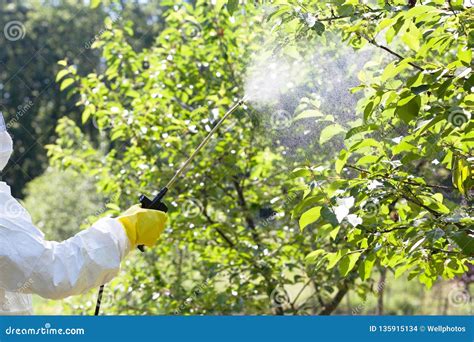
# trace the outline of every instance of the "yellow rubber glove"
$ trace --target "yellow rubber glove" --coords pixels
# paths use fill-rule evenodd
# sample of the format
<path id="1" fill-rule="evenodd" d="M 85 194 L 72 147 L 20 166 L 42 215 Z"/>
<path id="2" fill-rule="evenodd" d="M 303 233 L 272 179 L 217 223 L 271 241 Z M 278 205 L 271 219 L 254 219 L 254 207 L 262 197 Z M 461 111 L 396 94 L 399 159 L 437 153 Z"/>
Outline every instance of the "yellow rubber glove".
<path id="1" fill-rule="evenodd" d="M 145 209 L 141 208 L 138 204 L 130 208 L 120 216 L 118 218 L 119 221 L 123 226 L 132 245 L 132 246 L 143 245 L 151 247 L 156 243 L 164 230 L 167 219 L 167 214 L 161 211 Z"/>

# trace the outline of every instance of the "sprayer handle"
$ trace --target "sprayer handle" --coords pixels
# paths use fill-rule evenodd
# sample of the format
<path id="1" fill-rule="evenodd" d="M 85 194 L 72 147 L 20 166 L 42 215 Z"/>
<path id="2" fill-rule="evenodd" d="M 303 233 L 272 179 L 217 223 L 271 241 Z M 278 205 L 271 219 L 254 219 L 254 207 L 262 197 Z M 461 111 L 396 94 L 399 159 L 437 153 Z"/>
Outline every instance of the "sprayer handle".
<path id="1" fill-rule="evenodd" d="M 151 200 L 145 195 L 141 195 L 139 199 L 142 208 L 147 209 L 156 210 L 164 212 L 168 212 L 168 207 L 161 201 L 168 189 L 165 186 L 153 200 Z M 145 252 L 145 247 L 144 245 L 140 245 L 137 247 L 141 252 Z"/>

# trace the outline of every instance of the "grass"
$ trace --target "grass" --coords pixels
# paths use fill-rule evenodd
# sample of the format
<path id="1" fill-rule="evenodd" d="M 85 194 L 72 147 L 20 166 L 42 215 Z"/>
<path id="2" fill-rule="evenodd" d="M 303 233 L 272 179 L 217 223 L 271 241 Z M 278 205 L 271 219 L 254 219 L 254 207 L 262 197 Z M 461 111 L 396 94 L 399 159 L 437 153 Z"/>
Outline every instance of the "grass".
<path id="1" fill-rule="evenodd" d="M 472 291 L 472 286 L 467 290 L 456 281 L 441 281 L 428 290 L 422 285 L 415 280 L 409 281 L 405 278 L 394 279 L 392 274 L 387 274 L 387 277 L 384 288 L 384 315 L 472 315 L 474 311 L 470 294 Z M 339 306 L 335 314 L 350 315 L 372 315 L 377 313 L 377 307 L 378 295 L 373 293 L 369 293 L 365 300 L 361 299 L 355 290 L 350 290 Z M 35 295 L 33 301 L 35 314 L 40 315 L 60 315 L 70 313 L 63 306 L 63 302 L 43 299 Z M 92 303 L 87 303 L 92 314 Z"/>
<path id="2" fill-rule="evenodd" d="M 62 315 L 63 313 L 62 301 L 48 300 L 35 295 L 34 297 L 33 295 L 33 306 L 35 315 Z"/>
<path id="3" fill-rule="evenodd" d="M 472 293 L 472 285 L 467 289 L 460 283 L 456 281 L 441 281 L 434 285 L 431 289 L 427 289 L 415 279 L 410 281 L 403 277 L 396 279 L 388 273 L 384 288 L 383 315 L 472 315 L 474 312 L 470 293 Z M 372 293 L 368 295 L 365 301 L 359 298 L 356 292 L 352 290 L 346 296 L 338 309 L 339 313 L 358 315 L 367 315 L 376 314 L 378 295 Z"/>

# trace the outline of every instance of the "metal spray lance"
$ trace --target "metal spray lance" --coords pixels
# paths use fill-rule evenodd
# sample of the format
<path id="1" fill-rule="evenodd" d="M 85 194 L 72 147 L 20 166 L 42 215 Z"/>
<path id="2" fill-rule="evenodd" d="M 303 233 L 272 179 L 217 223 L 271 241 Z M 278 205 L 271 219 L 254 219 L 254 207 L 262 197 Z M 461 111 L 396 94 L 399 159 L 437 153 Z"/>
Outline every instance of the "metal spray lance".
<path id="1" fill-rule="evenodd" d="M 154 198 L 153 201 L 144 195 L 140 196 L 139 202 L 140 201 L 142 208 L 162 211 L 167 213 L 168 209 L 167 207 L 162 201 L 164 197 L 169 190 L 175 184 L 179 177 L 185 173 L 189 165 L 204 147 L 206 146 L 217 131 L 231 114 L 235 112 L 243 104 L 247 97 L 244 97 L 234 104 L 216 124 L 213 128 L 182 165 L 176 172 L 174 176 L 170 180 L 159 192 Z M 100 288 L 96 306 L 95 315 L 99 315 L 102 297 L 104 289 L 104 284 Z M 138 249 L 143 252 L 145 251 L 144 246 L 138 246 Z"/>

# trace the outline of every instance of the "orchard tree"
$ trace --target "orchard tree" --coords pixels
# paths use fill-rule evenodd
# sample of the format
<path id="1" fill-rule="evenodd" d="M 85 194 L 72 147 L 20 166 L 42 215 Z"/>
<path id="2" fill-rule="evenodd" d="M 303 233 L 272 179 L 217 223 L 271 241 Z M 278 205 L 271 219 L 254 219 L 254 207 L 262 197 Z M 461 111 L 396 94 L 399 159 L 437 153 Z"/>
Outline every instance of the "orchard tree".
<path id="1" fill-rule="evenodd" d="M 451 34 L 466 13 L 458 8 L 450 12 L 428 5 L 447 21 L 433 19 L 433 12 L 421 23 L 403 5 L 362 11 L 367 6 L 354 3 L 295 5 L 281 1 L 265 15 L 281 38 L 281 46 L 272 53 L 293 56 L 307 53 L 312 42 L 328 48 L 322 61 L 333 62 L 347 52 L 330 43 L 335 34 L 357 49 L 369 41 L 378 50 L 396 58 L 396 64 L 383 58 L 360 75 L 358 114 L 336 105 L 334 98 L 344 98 L 320 67 L 311 71 L 317 80 L 310 79 L 299 89 L 324 89 L 299 99 L 297 94 L 282 94 L 283 111 L 294 117 L 283 129 L 268 126 L 260 109 L 241 108 L 169 194 L 170 226 L 159 246 L 142 255 L 136 255 L 108 290 L 106 310 L 111 313 L 184 314 L 331 314 L 351 288 L 356 288 L 363 297 L 370 291 L 374 278 L 374 267 L 393 270 L 397 276 L 406 271 L 429 286 L 441 275 L 449 279 L 464 272 L 470 255 L 472 216 L 470 204 L 472 131 L 468 94 L 464 87 L 470 76 L 467 64 L 453 62 L 464 53 L 437 53 L 431 46 L 424 53 L 437 56 L 416 59 L 416 54 L 405 57 L 372 37 L 378 28 L 389 34 L 393 28 L 392 40 L 397 50 L 409 45 L 398 37 L 413 29 L 403 28 L 408 21 L 420 30 L 431 22 L 437 29 L 427 29 L 428 37 L 418 36 L 419 49 L 430 41 L 429 35 Z M 51 162 L 95 176 L 102 192 L 115 201 L 107 204 L 112 215 L 137 201 L 137 195 L 161 188 L 229 106 L 244 95 L 244 66 L 249 64 L 252 53 L 261 50 L 268 33 L 262 24 L 264 17 L 253 5 L 219 1 L 214 4 L 163 1 L 165 26 L 152 47 L 144 50 L 132 49 L 133 27 L 128 23 L 105 22 L 110 29 L 93 45 L 102 51 L 105 67 L 84 77 L 66 60 L 56 80 L 78 94 L 83 123 L 96 121 L 101 141 L 90 140 L 86 131 L 67 118 L 60 121 L 56 145 L 50 146 Z M 286 138 L 288 132 L 310 131 L 300 145 Z M 82 301 L 72 303 L 74 312 L 93 309 Z M 444 99 L 437 92 L 441 81 L 451 81 L 445 87 Z M 432 66 L 452 57 L 443 71 Z M 450 120 L 451 113 L 461 114 L 461 125 Z M 340 83 L 356 85 L 349 76 Z M 466 35 L 450 44 L 467 42 Z M 382 21 L 390 18 L 395 21 L 383 27 Z M 340 123 L 338 115 L 348 119 Z"/>
<path id="2" fill-rule="evenodd" d="M 0 15 L 0 110 L 5 117 L 9 131 L 13 136 L 15 143 L 15 153 L 5 173 L 5 178 L 11 186 L 15 196 L 23 197 L 25 184 L 41 174 L 47 166 L 46 153 L 43 146 L 54 141 L 56 137 L 54 131 L 59 118 L 66 116 L 80 123 L 80 111 L 74 106 L 75 100 L 66 92 L 61 92 L 59 86 L 53 81 L 58 69 L 57 61 L 67 57 L 70 63 L 80 66 L 80 71 L 84 76 L 100 65 L 100 53 L 90 48 L 92 44 L 107 28 L 103 25 L 106 14 L 101 8 L 93 10 L 89 7 L 90 1 L 57 0 L 30 0 L 26 1 L 13 1 L 1 2 Z M 135 49 L 139 49 L 152 43 L 154 36 L 161 30 L 160 19 L 162 7 L 142 1 L 138 4 L 130 1 L 122 1 L 108 10 L 107 14 L 113 13 L 113 21 L 132 20 L 136 23 Z M 84 128 L 90 133 L 97 132 L 92 121 Z"/>
<path id="3" fill-rule="evenodd" d="M 270 143 L 274 136 L 262 134 L 273 129 L 260 121 L 252 109 L 246 107 L 238 111 L 187 173 L 169 193 L 170 225 L 159 246 L 131 259 L 123 273 L 110 287 L 104 309 L 109 313 L 192 314 L 330 313 L 338 306 L 332 302 L 337 290 L 333 270 L 317 273 L 306 267 L 305 257 L 314 247 L 314 237 L 301 235 L 297 222 L 289 217 L 292 205 L 300 195 L 288 192 L 288 173 L 295 166 L 282 157 L 284 146 Z M 112 23 L 109 18 L 105 25 L 110 28 L 93 46 L 103 51 L 105 70 L 82 77 L 66 60 L 59 63 L 65 68 L 57 74 L 57 82 L 79 93 L 83 124 L 95 120 L 102 139 L 99 144 L 89 140 L 86 132 L 69 119 L 62 119 L 57 129 L 59 137 L 55 145 L 49 147 L 52 163 L 96 176 L 101 191 L 116 201 L 107 204 L 111 214 L 136 203 L 139 194 L 155 192 L 172 177 L 176 169 L 191 152 L 230 105 L 243 96 L 244 66 L 249 63 L 250 54 L 258 49 L 263 30 L 257 24 L 263 19 L 253 6 L 247 6 L 245 13 L 236 13 L 231 17 L 232 7 L 199 1 L 195 4 L 161 2 L 162 6 L 171 6 L 165 14 L 165 28 L 150 49 L 136 51 L 127 41 L 134 37 L 133 27 L 128 23 Z M 72 303 L 73 311 L 93 310 L 82 301 Z"/>
<path id="4" fill-rule="evenodd" d="M 354 276 L 364 282 L 370 281 L 374 266 L 394 271 L 396 278 L 407 271 L 409 279 L 416 278 L 429 288 L 440 278 L 451 279 L 466 272 L 474 254 L 473 166 L 474 122 L 472 115 L 474 103 L 472 61 L 473 37 L 473 9 L 464 5 L 462 1 L 378 1 L 369 2 L 342 0 L 329 3 L 323 1 L 301 2 L 279 1 L 270 17 L 275 22 L 284 44 L 294 41 L 314 41 L 329 31 L 340 34 L 340 38 L 355 49 L 369 48 L 386 54 L 381 68 L 370 64 L 360 76 L 360 84 L 352 90 L 364 94 L 358 105 L 360 119 L 344 127 L 336 123 L 326 125 L 324 139 L 345 133 L 345 146 L 329 164 L 331 169 L 314 170 L 317 165 L 296 170 L 310 189 L 296 211 L 300 216 L 300 229 L 316 226 L 327 239 L 327 245 L 312 252 L 308 257 L 316 268 L 338 268 L 342 286 Z"/>

